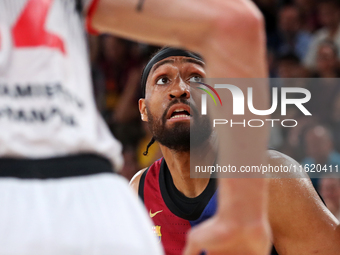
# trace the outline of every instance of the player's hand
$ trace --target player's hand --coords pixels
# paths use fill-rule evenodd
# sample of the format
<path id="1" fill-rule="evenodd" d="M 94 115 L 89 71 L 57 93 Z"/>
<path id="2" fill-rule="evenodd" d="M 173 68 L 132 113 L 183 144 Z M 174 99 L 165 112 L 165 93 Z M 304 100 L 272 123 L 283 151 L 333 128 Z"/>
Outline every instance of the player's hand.
<path id="1" fill-rule="evenodd" d="M 264 220 L 260 220 L 252 222 L 239 223 L 240 219 L 232 219 L 223 217 L 219 214 L 216 214 L 215 216 L 191 230 L 188 235 L 187 242 L 183 255 L 200 255 L 204 250 L 207 255 L 265 255 L 269 254 L 270 248 L 270 232 L 269 223 Z"/>

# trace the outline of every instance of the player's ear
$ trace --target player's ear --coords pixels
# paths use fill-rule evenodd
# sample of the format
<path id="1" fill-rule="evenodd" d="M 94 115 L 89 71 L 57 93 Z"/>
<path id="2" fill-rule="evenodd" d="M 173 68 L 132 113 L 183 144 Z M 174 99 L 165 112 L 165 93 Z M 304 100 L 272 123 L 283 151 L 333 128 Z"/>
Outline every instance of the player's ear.
<path id="1" fill-rule="evenodd" d="M 140 98 L 139 101 L 139 109 L 141 116 L 142 121 L 146 121 L 146 122 L 148 121 L 147 112 L 145 101 L 145 99 L 144 98 Z"/>

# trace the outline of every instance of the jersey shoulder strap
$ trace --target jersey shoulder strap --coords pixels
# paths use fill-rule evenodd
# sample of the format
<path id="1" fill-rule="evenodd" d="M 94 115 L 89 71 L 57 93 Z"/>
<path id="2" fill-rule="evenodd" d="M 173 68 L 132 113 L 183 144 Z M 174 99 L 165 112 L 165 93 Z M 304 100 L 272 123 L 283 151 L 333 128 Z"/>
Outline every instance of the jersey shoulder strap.
<path id="1" fill-rule="evenodd" d="M 163 157 L 158 160 L 157 160 L 150 166 L 143 173 L 139 182 L 138 193 L 139 196 L 142 200 L 145 205 L 144 195 L 145 193 L 145 189 L 150 189 L 150 187 L 154 187 L 159 187 L 159 177 L 159 173 L 161 165 L 164 160 L 164 158 Z M 159 192 L 159 188 L 158 188 L 158 190 Z"/>
<path id="2" fill-rule="evenodd" d="M 145 178 L 148 171 L 150 167 L 148 167 L 143 173 L 141 177 L 139 182 L 138 193 L 139 196 L 142 200 L 144 204 L 144 192 Z"/>

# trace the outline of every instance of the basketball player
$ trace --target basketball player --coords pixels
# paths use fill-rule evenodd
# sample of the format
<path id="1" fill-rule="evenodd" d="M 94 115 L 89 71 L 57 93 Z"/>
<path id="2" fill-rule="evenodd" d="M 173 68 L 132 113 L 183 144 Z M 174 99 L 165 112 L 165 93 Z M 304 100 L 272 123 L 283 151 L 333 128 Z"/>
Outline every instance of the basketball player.
<path id="1" fill-rule="evenodd" d="M 155 139 L 159 142 L 163 157 L 154 163 L 147 169 L 139 171 L 131 181 L 132 186 L 142 199 L 155 225 L 153 229 L 155 233 L 162 242 L 167 255 L 177 255 L 182 254 L 186 240 L 187 234 L 191 228 L 205 221 L 216 213 L 217 205 L 216 178 L 190 178 L 190 149 L 196 149 L 203 152 L 205 147 L 212 148 L 209 135 L 198 143 L 195 148 L 190 147 L 190 132 L 205 129 L 211 134 L 212 129 L 208 127 L 203 115 L 200 115 L 194 105 L 189 103 L 191 95 L 190 82 L 196 82 L 206 76 L 204 63 L 201 57 L 190 52 L 171 48 L 162 48 L 150 61 L 144 70 L 142 78 L 142 87 L 145 97 L 139 100 L 139 104 L 142 120 L 147 121 L 154 138 L 148 148 Z M 276 178 L 269 179 L 269 219 L 273 237 L 273 242 L 279 254 L 291 255 L 320 254 L 334 255 L 339 253 L 340 246 L 336 229 L 338 222 L 323 204 L 313 187 L 307 175 L 296 173 L 287 173 L 286 178 Z M 297 162 L 287 156 L 275 151 L 267 151 L 268 163 L 273 166 L 298 166 Z M 229 192 L 227 196 L 238 196 L 233 192 Z M 240 206 L 239 214 L 245 213 Z M 219 196 L 223 196 L 222 191 L 219 189 Z M 192 124 L 190 129 L 190 121 L 193 117 Z M 234 254 L 247 254 L 239 252 Z"/>
<path id="2" fill-rule="evenodd" d="M 120 144 L 111 137 L 108 130 L 96 111 L 93 100 L 84 34 L 82 27 L 85 16 L 89 32 L 105 32 L 157 44 L 168 44 L 185 47 L 205 55 L 210 77 L 266 77 L 264 28 L 261 15 L 251 1 L 245 0 L 174 0 L 170 1 L 160 0 L 0 0 L 0 7 L 0 219 L 0 254 L 161 254 L 149 233 L 148 220 L 122 180 L 111 174 L 112 167 L 118 170 L 122 164 Z M 210 222 L 211 234 L 218 233 L 223 237 L 232 236 L 227 241 L 205 239 L 199 242 L 209 251 L 232 252 L 241 241 L 247 254 L 264 254 L 268 249 L 268 232 L 265 208 L 266 199 L 265 194 L 266 183 L 262 180 L 249 182 L 244 181 L 222 180 L 219 190 L 230 189 L 238 192 L 241 199 L 221 197 L 218 214 Z M 236 165 L 241 164 L 241 158 L 234 157 L 242 150 L 247 159 L 246 164 L 260 164 L 265 162 L 266 131 L 261 130 L 254 133 L 248 132 L 243 134 L 242 141 L 253 141 L 258 147 L 244 149 L 237 144 L 234 149 L 235 153 L 227 156 L 226 160 Z M 266 86 L 259 88 L 261 92 L 259 107 L 265 108 L 268 100 Z M 236 205 L 251 209 L 251 213 L 241 215 L 238 208 L 226 211 Z M 192 234 L 193 245 L 203 235 Z M 238 228 L 229 229 L 230 222 L 237 222 Z M 236 130 L 230 133 L 232 137 L 238 136 Z"/>

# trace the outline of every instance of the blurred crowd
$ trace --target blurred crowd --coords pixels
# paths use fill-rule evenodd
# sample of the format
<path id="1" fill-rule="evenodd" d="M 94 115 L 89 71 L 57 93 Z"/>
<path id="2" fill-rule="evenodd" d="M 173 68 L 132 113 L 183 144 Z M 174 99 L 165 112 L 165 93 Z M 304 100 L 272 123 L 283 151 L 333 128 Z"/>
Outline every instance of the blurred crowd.
<path id="1" fill-rule="evenodd" d="M 293 128 L 285 128 L 279 125 L 272 128 L 270 143 L 272 147 L 292 157 L 303 166 L 310 166 L 314 163 L 324 175 L 324 179 L 313 178 L 312 182 L 323 198 L 327 206 L 336 217 L 340 220 L 340 181 L 334 173 L 340 165 L 340 85 L 339 79 L 340 75 L 340 0 L 293 0 L 289 1 L 269 0 L 255 0 L 265 18 L 266 26 L 268 57 L 268 68 L 273 86 L 302 87 L 308 89 L 311 93 L 312 98 L 305 106 L 311 112 L 313 116 L 304 116 L 296 106 L 287 109 L 287 116 L 281 116 L 280 112 L 276 112 L 275 119 L 294 119 L 298 121 L 298 125 Z M 311 177 L 316 176 L 310 173 Z"/>
<path id="2" fill-rule="evenodd" d="M 143 153 L 152 136 L 148 129 L 147 124 L 141 122 L 138 106 L 138 100 L 141 96 L 140 82 L 142 70 L 150 58 L 160 47 L 152 46 L 126 40 L 109 35 L 105 35 L 95 36 L 89 35 L 90 56 L 95 97 L 97 106 L 115 137 L 120 140 L 123 146 L 123 154 L 125 162 L 124 166 L 121 172 L 123 176 L 130 180 L 137 171 L 150 165 L 157 159 L 162 156 L 157 144 L 154 144 L 149 150 L 148 156 L 144 156 Z"/>
<path id="3" fill-rule="evenodd" d="M 272 118 L 279 119 L 297 119 L 298 125 L 293 128 L 286 128 L 279 125 L 272 127 L 270 146 L 292 157 L 302 164 L 319 164 L 328 168 L 340 165 L 340 87 L 337 79 L 340 75 L 340 0 L 254 0 L 264 15 L 266 26 L 268 56 L 268 69 L 272 82 L 272 86 L 304 87 L 311 92 L 312 98 L 305 106 L 314 116 L 305 116 L 295 107 L 287 108 L 287 116 L 281 116 L 279 111 Z M 152 137 L 145 123 L 141 122 L 138 107 L 138 100 L 141 94 L 140 87 L 141 73 L 145 64 L 158 47 L 138 43 L 107 35 L 89 36 L 90 54 L 95 95 L 98 108 L 108 124 L 112 132 L 122 143 L 125 162 L 122 175 L 129 179 L 140 169 L 148 166 L 161 155 L 158 144 L 151 146 L 148 156 L 143 156 L 146 146 Z M 314 184 L 322 195 L 326 203 L 335 215 L 340 217 L 340 180 L 332 178 L 326 178 L 321 180 L 313 179 Z M 279 83 L 277 78 L 281 78 Z"/>

